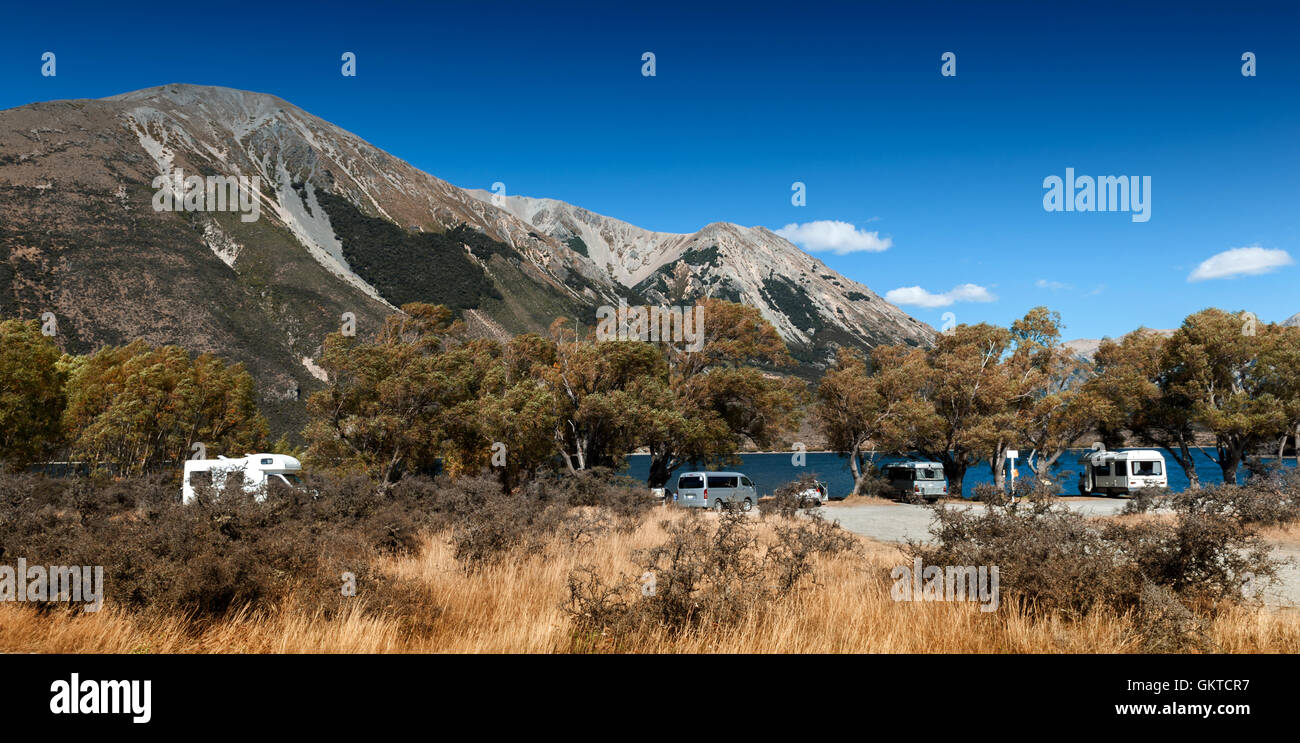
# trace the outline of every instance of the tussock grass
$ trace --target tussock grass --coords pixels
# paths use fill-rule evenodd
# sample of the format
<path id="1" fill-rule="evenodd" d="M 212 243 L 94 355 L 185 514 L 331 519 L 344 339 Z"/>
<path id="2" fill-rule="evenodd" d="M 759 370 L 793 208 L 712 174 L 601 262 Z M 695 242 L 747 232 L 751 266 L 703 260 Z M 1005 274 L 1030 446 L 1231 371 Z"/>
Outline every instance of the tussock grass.
<path id="1" fill-rule="evenodd" d="M 332 614 L 302 603 L 294 591 L 272 609 L 237 611 L 215 619 L 195 620 L 162 613 L 131 611 L 110 602 L 98 613 L 0 603 L 0 651 L 50 653 L 119 652 L 125 653 L 486 652 L 552 653 L 603 647 L 577 641 L 573 619 L 564 609 L 570 572 L 585 565 L 611 582 L 637 573 L 633 552 L 660 544 L 667 538 L 661 521 L 690 518 L 717 519 L 711 515 L 692 516 L 673 509 L 656 509 L 631 530 L 611 530 L 577 543 L 558 533 L 541 548 L 468 571 L 457 561 L 451 533 L 423 533 L 419 548 L 410 554 L 375 557 L 374 572 L 414 591 L 403 605 L 377 605 L 363 592 Z M 889 568 L 908 561 L 897 547 L 859 539 L 862 548 L 855 553 L 814 556 L 814 572 L 793 591 L 728 626 L 708 624 L 676 631 L 653 627 L 621 641 L 619 651 L 653 653 L 820 653 L 837 652 L 934 653 L 1121 653 L 1142 651 L 1133 616 L 1101 608 L 1073 621 L 1035 614 L 1005 599 L 997 612 L 982 613 L 977 603 L 897 603 L 890 598 Z M 1241 606 L 1222 610 L 1206 622 L 1207 649 L 1225 652 L 1300 652 L 1300 613 Z M 770 538 L 778 520 L 753 518 L 759 536 Z"/>

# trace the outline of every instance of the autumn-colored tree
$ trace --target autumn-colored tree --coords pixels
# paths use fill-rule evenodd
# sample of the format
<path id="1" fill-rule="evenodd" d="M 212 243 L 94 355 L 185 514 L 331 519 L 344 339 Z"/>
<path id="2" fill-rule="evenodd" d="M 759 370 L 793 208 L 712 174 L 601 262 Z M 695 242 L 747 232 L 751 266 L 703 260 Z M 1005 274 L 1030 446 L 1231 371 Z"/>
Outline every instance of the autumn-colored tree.
<path id="1" fill-rule="evenodd" d="M 1089 397 L 1095 409 L 1094 426 L 1104 446 L 1113 450 L 1123 445 L 1129 432 L 1166 449 L 1176 460 L 1191 465 L 1191 445 L 1193 441 L 1189 414 L 1182 422 L 1161 409 L 1161 392 L 1157 384 L 1165 339 L 1160 333 L 1140 327 L 1117 340 L 1103 339 L 1093 357 L 1093 374 L 1084 384 L 1082 395 Z"/>
<path id="2" fill-rule="evenodd" d="M 982 323 L 975 325 L 960 325 L 938 336 L 935 347 L 926 354 L 929 368 L 922 394 L 934 408 L 934 425 L 919 431 L 916 449 L 925 456 L 943 464 L 951 493 L 961 495 L 966 469 L 983 459 L 988 460 L 1009 448 L 1014 435 L 1014 416 L 1008 415 L 1009 402 L 1021 389 L 1002 364 L 1003 358 L 1012 348 L 1013 337 L 1008 329 Z"/>
<path id="3" fill-rule="evenodd" d="M 667 363 L 667 377 L 655 388 L 658 398 L 641 442 L 649 449 L 651 459 L 648 482 L 651 487 L 665 486 L 674 471 L 689 462 L 722 458 L 732 455 L 746 442 L 765 449 L 798 423 L 799 405 L 805 394 L 803 383 L 759 367 L 777 369 L 794 364 L 782 339 L 757 308 L 708 297 L 699 303 L 703 320 L 703 341 L 699 348 L 693 350 L 678 344 L 666 344 L 663 349 Z"/>
<path id="4" fill-rule="evenodd" d="M 1012 399 L 1019 438 L 1029 449 L 1024 459 L 1031 472 L 1038 476 L 1051 471 L 1052 466 L 1094 426 L 1099 407 L 1097 399 L 1083 391 L 1089 365 L 1060 343 L 1060 315 L 1043 307 L 1036 307 L 1010 327 L 1016 347 L 1010 365 L 1019 371 L 1023 395 Z"/>
<path id="5" fill-rule="evenodd" d="M 42 335 L 38 321 L 6 320 L 0 324 L 0 460 L 9 470 L 18 471 L 30 464 L 41 460 L 55 450 L 61 439 L 61 417 L 65 405 L 64 388 L 65 375 L 60 361 L 61 353 L 50 337 Z"/>
<path id="6" fill-rule="evenodd" d="M 882 450 L 903 453 L 911 449 L 918 431 L 932 429 L 938 424 L 932 406 L 919 395 L 929 373 L 924 349 L 896 346 L 881 346 L 873 352 L 874 374 L 861 354 L 845 349 L 839 349 L 835 366 L 824 374 L 815 396 L 814 420 L 830 447 L 848 458 L 854 481 L 853 495 L 860 495 L 864 491 L 872 464 L 868 451 Z"/>
<path id="7" fill-rule="evenodd" d="M 209 456 L 224 453 L 237 456 L 266 449 L 268 424 L 256 407 L 254 382 L 242 364 L 230 364 L 206 353 L 192 359 L 186 350 L 175 346 L 154 348 L 138 340 L 126 346 L 105 348 L 70 365 L 67 387 L 67 406 L 62 418 L 72 457 L 99 464 L 107 464 L 119 472 L 137 473 L 175 466 L 191 455 L 195 444 L 202 444 Z"/>

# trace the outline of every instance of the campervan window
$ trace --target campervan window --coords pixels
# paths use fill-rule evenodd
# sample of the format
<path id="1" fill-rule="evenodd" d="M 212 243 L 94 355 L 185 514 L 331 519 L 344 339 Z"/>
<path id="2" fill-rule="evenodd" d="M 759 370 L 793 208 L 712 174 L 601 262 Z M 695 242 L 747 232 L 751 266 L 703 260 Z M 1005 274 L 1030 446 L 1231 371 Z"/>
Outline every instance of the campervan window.
<path id="1" fill-rule="evenodd" d="M 925 480 L 939 480 L 944 478 L 941 471 L 931 468 L 918 470 L 918 479 Z"/>
<path id="2" fill-rule="evenodd" d="M 913 480 L 915 474 L 913 470 L 906 468 L 892 468 L 888 470 L 889 480 L 904 480 L 909 481 Z"/>
<path id="3" fill-rule="evenodd" d="M 1158 476 L 1162 474 L 1162 462 L 1154 460 L 1138 460 L 1133 462 L 1133 476 Z"/>
<path id="4" fill-rule="evenodd" d="M 274 462 L 273 458 L 263 458 L 259 461 L 261 465 L 272 465 Z"/>
<path id="5" fill-rule="evenodd" d="M 1092 468 L 1093 477 L 1102 476 L 1106 477 L 1110 476 L 1110 463 L 1102 465 L 1093 464 Z"/>
<path id="6" fill-rule="evenodd" d="M 682 489 L 702 489 L 704 486 L 704 482 L 702 476 L 692 475 L 685 475 L 679 478 L 678 486 Z"/>
<path id="7" fill-rule="evenodd" d="M 708 486 L 712 488 L 732 488 L 737 487 L 737 478 L 734 476 L 714 476 L 710 475 L 708 478 Z"/>
<path id="8" fill-rule="evenodd" d="M 1114 476 L 1127 476 L 1127 462 L 1123 460 L 1116 460 L 1114 463 Z"/>

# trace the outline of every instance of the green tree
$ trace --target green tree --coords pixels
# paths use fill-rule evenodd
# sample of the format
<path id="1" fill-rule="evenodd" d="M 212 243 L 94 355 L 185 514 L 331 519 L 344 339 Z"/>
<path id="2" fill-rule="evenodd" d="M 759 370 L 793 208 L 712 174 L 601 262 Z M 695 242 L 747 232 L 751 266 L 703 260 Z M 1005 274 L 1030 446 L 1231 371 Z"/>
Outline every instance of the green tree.
<path id="1" fill-rule="evenodd" d="M 420 303 L 404 304 L 402 313 L 390 316 L 373 343 L 335 333 L 326 338 L 321 365 L 330 377 L 328 386 L 308 399 L 309 422 L 303 433 L 308 445 L 306 457 L 311 466 L 322 469 L 364 472 L 386 487 L 406 472 L 432 472 L 441 453 L 452 450 L 458 423 L 468 415 L 464 405 L 479 398 L 484 379 L 494 360 L 495 343 L 466 339 L 463 325 L 454 321 L 448 308 Z"/>
<path id="2" fill-rule="evenodd" d="M 61 416 L 66 403 L 64 393 L 65 373 L 60 363 L 61 353 L 50 337 L 42 335 L 38 321 L 6 320 L 0 324 L 0 459 L 8 469 L 18 471 L 49 456 L 61 443 Z"/>
<path id="3" fill-rule="evenodd" d="M 1163 395 L 1172 404 L 1187 403 L 1192 422 L 1206 428 L 1215 438 L 1214 455 L 1198 448 L 1220 466 L 1225 483 L 1236 484 L 1238 469 L 1245 455 L 1282 434 L 1290 422 L 1282 401 L 1274 395 L 1274 384 L 1259 361 L 1272 355 L 1272 347 L 1285 337 L 1279 332 L 1252 332 L 1255 326 L 1240 314 L 1212 308 L 1188 316 L 1164 345 L 1159 383 Z M 1171 410 L 1172 405 L 1166 404 L 1160 409 L 1180 423 L 1185 412 Z"/>
<path id="4" fill-rule="evenodd" d="M 268 425 L 256 407 L 254 381 L 241 364 L 230 364 L 206 353 L 193 358 L 184 349 L 174 346 L 154 348 L 138 340 L 126 346 L 105 348 L 71 365 L 67 387 L 67 406 L 62 419 L 73 457 L 131 474 L 173 467 L 191 455 L 193 445 L 201 442 L 210 455 L 226 452 L 237 456 L 266 449 Z"/>

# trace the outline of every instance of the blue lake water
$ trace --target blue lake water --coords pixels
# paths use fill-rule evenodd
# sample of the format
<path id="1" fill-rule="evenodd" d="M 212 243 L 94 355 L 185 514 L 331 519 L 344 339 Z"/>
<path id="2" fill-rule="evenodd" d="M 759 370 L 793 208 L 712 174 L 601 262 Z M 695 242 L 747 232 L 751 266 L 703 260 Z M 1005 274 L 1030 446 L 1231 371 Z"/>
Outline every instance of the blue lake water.
<path id="1" fill-rule="evenodd" d="M 777 488 L 809 472 L 826 484 L 831 497 L 841 497 L 852 491 L 853 481 L 847 458 L 834 453 L 810 453 L 806 453 L 806 466 L 797 467 L 792 464 L 792 455 L 783 453 L 760 453 L 739 455 L 740 465 L 719 465 L 711 468 L 741 471 L 753 480 L 760 496 L 769 495 Z M 1065 453 L 1052 469 L 1053 476 L 1068 471 L 1073 473 L 1065 483 L 1064 495 L 1077 495 L 1076 478 L 1081 468 L 1077 459 L 1085 450 L 1076 450 Z M 964 495 L 970 497 L 976 484 L 993 482 L 992 474 L 986 463 L 968 468 L 963 484 Z M 1222 483 L 1221 469 L 1207 457 L 1197 453 L 1196 466 L 1202 485 Z M 643 482 L 648 475 L 650 457 L 643 455 L 629 455 L 625 474 Z M 1181 466 L 1165 455 L 1170 490 L 1177 492 L 1186 489 L 1188 482 Z M 1032 474 L 1021 461 L 1018 466 L 1022 477 Z M 1238 482 L 1244 482 L 1247 474 L 1244 468 L 1239 471 Z M 1294 458 L 1287 458 L 1285 466 L 1295 466 Z M 692 468 L 711 469 L 705 464 L 695 464 Z M 675 472 L 669 484 L 675 484 Z"/>

